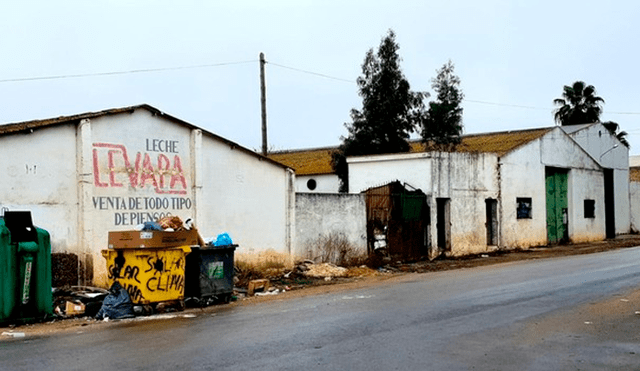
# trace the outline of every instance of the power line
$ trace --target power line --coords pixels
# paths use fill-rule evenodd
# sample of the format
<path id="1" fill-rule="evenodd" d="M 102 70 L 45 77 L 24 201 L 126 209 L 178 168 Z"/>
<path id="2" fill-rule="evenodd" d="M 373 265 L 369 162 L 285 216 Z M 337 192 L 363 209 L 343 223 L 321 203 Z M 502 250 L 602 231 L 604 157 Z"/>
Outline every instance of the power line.
<path id="1" fill-rule="evenodd" d="M 224 63 L 208 64 L 187 66 L 171 67 L 147 69 L 140 69 L 121 71 L 104 72 L 80 74 L 59 75 L 9 79 L 0 80 L 0 83 L 17 82 L 48 80 L 60 79 L 77 78 L 101 76 L 121 75 L 128 74 L 145 73 L 165 71 L 176 70 L 193 69 L 215 67 L 251 63 L 256 62 L 256 60 L 247 60 L 249 61 L 228 62 Z"/>
<path id="2" fill-rule="evenodd" d="M 463 100 L 467 102 L 476 103 L 490 105 L 502 106 L 520 108 L 539 110 L 550 110 L 547 108 L 528 106 L 510 104 L 482 101 L 466 99 L 465 99 Z"/>
<path id="3" fill-rule="evenodd" d="M 194 69 L 216 67 L 251 63 L 260 62 L 257 60 L 248 60 L 244 61 L 228 62 L 210 64 L 157 68 L 104 72 L 80 74 L 59 75 L 8 79 L 1 79 L 0 83 L 19 82 L 48 80 L 105 76 L 156 72 L 176 70 Z M 266 61 L 268 63 L 274 66 L 320 77 L 348 83 L 357 83 L 354 81 L 325 74 Z M 537 110 L 553 111 L 554 108 L 529 106 L 485 101 L 468 99 L 464 99 L 465 102 L 497 106 Z M 628 115 L 640 115 L 640 112 L 626 112 L 606 111 L 605 114 Z"/>
<path id="4" fill-rule="evenodd" d="M 490 105 L 510 107 L 530 109 L 539 110 L 552 111 L 556 108 L 549 108 L 529 106 L 511 104 L 482 101 L 477 100 L 463 99 L 467 102 L 476 103 Z M 623 112 L 607 111 L 603 111 L 603 113 L 609 114 L 632 115 L 640 115 L 640 112 Z"/>
<path id="5" fill-rule="evenodd" d="M 283 65 L 267 61 L 269 64 L 286 69 L 293 70 L 299 72 L 317 76 L 344 82 L 352 83 L 356 83 L 355 81 L 331 76 L 329 75 L 318 73 L 311 71 L 296 68 Z"/>

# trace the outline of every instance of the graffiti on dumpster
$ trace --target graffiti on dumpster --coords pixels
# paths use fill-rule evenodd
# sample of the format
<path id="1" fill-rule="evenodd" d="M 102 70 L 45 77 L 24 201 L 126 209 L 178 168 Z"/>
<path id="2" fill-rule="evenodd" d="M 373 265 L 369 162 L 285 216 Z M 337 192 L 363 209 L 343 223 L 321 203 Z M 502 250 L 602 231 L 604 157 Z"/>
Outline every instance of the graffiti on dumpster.
<path id="1" fill-rule="evenodd" d="M 127 291 L 131 299 L 134 303 L 138 303 L 144 300 L 145 299 L 140 288 L 138 286 L 131 284 L 126 284 L 126 283 L 122 285 Z"/>
<path id="2" fill-rule="evenodd" d="M 118 280 L 127 291 L 135 304 L 145 300 L 152 301 L 160 301 L 176 299 L 183 295 L 185 286 L 185 278 L 184 274 L 185 262 L 182 250 L 168 250 L 158 252 L 151 256 L 146 255 L 137 257 L 135 264 L 130 264 L 122 257 L 115 258 L 108 267 L 108 277 L 110 281 Z"/>
<path id="3" fill-rule="evenodd" d="M 149 291 L 176 291 L 182 293 L 184 290 L 184 274 L 171 274 L 172 271 L 184 271 L 184 258 L 174 259 L 169 266 L 169 269 L 165 270 L 166 264 L 164 258 L 154 258 L 152 257 L 147 260 L 148 269 L 144 273 L 153 272 L 153 276 L 147 280 L 146 287 Z M 155 276 L 159 274 L 159 278 Z"/>

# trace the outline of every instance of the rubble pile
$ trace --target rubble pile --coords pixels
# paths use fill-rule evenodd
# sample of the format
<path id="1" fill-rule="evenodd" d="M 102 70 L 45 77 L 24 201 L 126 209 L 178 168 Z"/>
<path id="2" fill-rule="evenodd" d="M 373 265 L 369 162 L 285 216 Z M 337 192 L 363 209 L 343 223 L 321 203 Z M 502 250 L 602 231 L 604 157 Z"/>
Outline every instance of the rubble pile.
<path id="1" fill-rule="evenodd" d="M 318 264 L 305 264 L 306 270 L 302 273 L 309 277 L 325 278 L 326 277 L 346 277 L 348 270 L 347 268 L 340 267 L 330 263 L 322 263 Z"/>

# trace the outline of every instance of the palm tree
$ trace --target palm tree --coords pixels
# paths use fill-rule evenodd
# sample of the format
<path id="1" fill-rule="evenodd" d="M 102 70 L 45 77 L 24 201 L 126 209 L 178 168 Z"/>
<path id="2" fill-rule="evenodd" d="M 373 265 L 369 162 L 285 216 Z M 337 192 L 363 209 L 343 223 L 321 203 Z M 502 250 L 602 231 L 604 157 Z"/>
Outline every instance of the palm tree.
<path id="1" fill-rule="evenodd" d="M 626 138 L 626 136 L 629 134 L 625 131 L 618 131 L 620 128 L 619 124 L 616 123 L 612 121 L 606 121 L 608 122 L 603 122 L 602 125 L 613 135 L 624 145 L 628 148 L 630 147 L 630 144 Z"/>
<path id="2" fill-rule="evenodd" d="M 558 98 L 553 101 L 555 105 L 559 106 L 554 113 L 554 118 L 557 123 L 561 125 L 572 125 L 599 122 L 600 115 L 602 112 L 602 106 L 604 99 L 595 95 L 596 92 L 594 86 L 588 85 L 581 81 L 575 81 L 572 86 L 564 86 L 563 91 L 562 98 Z"/>

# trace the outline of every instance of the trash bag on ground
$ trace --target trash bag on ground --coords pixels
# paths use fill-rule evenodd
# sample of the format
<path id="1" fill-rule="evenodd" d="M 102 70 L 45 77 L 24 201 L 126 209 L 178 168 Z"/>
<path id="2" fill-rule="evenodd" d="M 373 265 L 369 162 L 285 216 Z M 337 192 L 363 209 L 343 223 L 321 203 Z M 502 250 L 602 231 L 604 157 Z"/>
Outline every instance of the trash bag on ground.
<path id="1" fill-rule="evenodd" d="M 133 309 L 133 304 L 127 291 L 122 287 L 120 283 L 116 281 L 109 290 L 109 294 L 103 300 L 102 306 L 96 315 L 95 318 L 99 320 L 104 318 L 115 319 L 131 318 L 135 317 Z"/>

